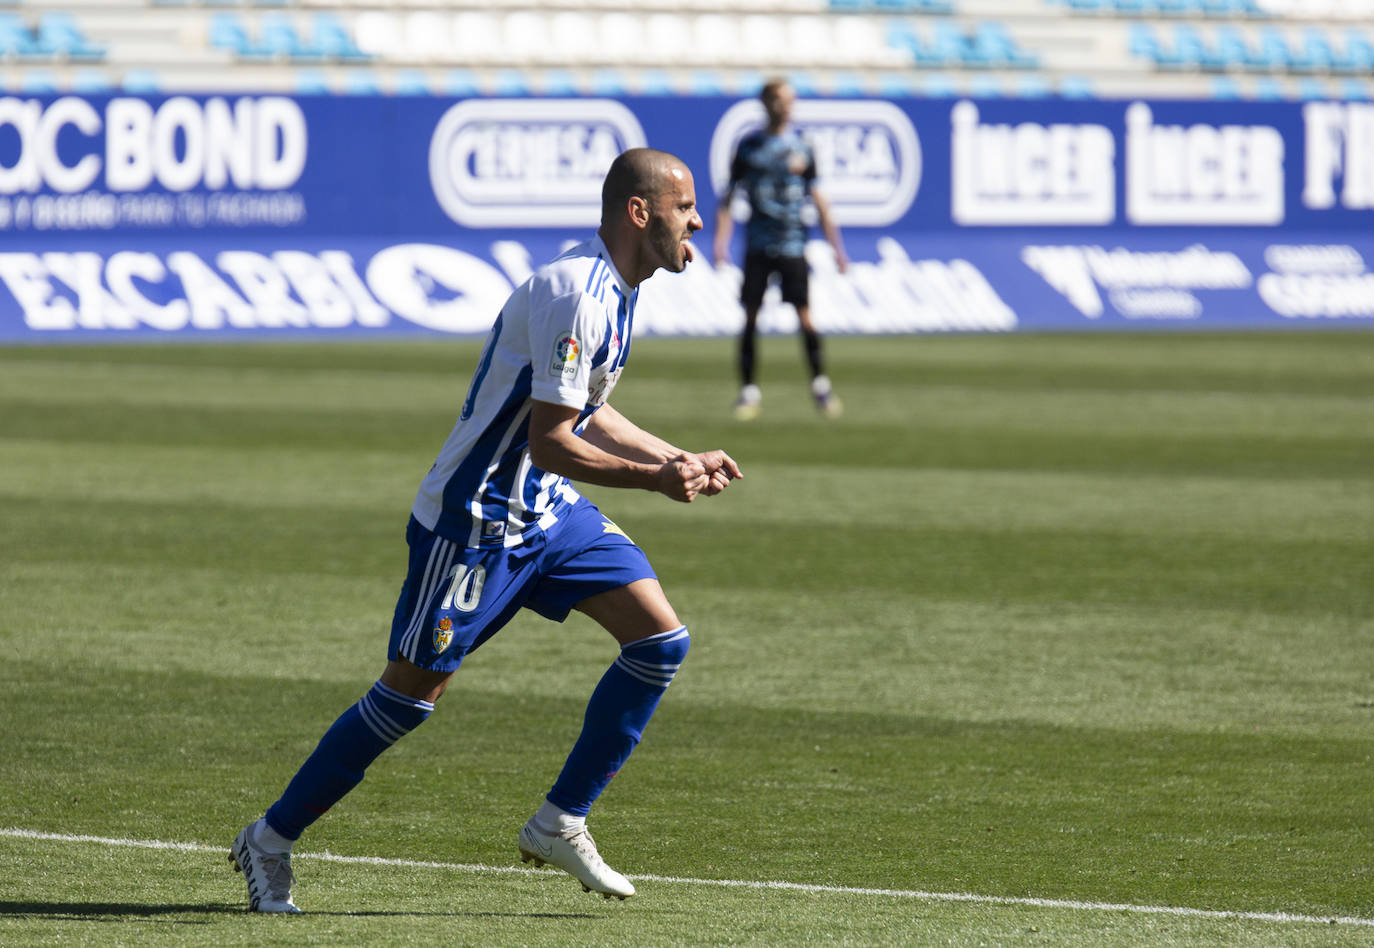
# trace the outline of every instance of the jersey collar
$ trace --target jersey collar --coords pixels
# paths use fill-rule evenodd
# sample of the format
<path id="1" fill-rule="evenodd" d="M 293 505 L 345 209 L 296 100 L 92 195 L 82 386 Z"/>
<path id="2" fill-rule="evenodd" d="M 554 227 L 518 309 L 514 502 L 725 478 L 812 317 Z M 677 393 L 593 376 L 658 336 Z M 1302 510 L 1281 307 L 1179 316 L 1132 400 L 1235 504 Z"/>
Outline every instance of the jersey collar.
<path id="1" fill-rule="evenodd" d="M 625 280 L 617 268 L 607 247 L 598 232 L 592 237 L 592 247 L 600 257 L 606 261 L 620 291 L 622 296 L 628 299 L 635 290 Z"/>

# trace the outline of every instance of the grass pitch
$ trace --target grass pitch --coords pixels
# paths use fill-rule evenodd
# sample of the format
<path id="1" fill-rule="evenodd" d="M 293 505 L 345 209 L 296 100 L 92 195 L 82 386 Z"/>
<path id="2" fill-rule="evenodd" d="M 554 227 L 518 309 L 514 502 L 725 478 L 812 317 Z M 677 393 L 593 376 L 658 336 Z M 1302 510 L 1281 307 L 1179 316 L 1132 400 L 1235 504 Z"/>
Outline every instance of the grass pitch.
<path id="1" fill-rule="evenodd" d="M 221 850 L 274 798 L 329 723 L 376 679 L 404 566 L 404 526 L 415 487 L 452 423 L 477 356 L 477 344 L 0 348 L 0 940 L 3 944 L 659 944 L 1356 945 L 1374 942 L 1374 333 L 1117 335 L 829 339 L 828 352 L 847 416 L 827 423 L 809 406 L 795 339 L 765 339 L 763 418 L 733 423 L 732 342 L 640 339 L 613 402 L 631 418 L 687 448 L 730 450 L 747 475 L 722 496 L 683 506 L 642 492 L 587 491 L 650 555 L 695 644 L 640 748 L 593 812 L 592 828 L 607 859 L 636 879 L 641 895 L 623 905 L 592 898 L 561 873 L 516 871 L 515 834 L 556 773 L 614 643 L 581 616 L 561 626 L 524 616 L 469 659 L 429 722 L 382 757 L 359 788 L 308 834 L 297 859 L 299 919 L 250 916 Z"/>

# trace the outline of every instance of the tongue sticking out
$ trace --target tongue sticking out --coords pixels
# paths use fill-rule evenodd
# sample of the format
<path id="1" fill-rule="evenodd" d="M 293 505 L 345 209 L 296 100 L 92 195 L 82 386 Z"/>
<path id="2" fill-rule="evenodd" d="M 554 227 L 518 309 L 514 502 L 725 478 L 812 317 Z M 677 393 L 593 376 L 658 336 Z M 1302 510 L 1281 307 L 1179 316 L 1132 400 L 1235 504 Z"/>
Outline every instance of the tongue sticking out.
<path id="1" fill-rule="evenodd" d="M 692 262 L 694 259 L 694 249 L 689 241 L 684 240 L 682 243 L 686 262 Z"/>

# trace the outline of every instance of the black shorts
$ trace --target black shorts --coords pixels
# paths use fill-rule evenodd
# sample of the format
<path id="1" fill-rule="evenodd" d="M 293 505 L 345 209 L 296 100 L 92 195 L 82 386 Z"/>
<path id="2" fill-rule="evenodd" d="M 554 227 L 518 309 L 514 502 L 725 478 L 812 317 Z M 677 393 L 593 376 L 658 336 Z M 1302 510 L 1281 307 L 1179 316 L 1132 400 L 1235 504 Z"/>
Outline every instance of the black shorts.
<path id="1" fill-rule="evenodd" d="M 804 257 L 776 256 L 761 252 L 751 252 L 746 255 L 741 295 L 741 301 L 746 310 L 756 310 L 761 306 L 771 275 L 775 273 L 779 274 L 783 302 L 800 307 L 809 306 L 808 283 L 808 266 Z"/>

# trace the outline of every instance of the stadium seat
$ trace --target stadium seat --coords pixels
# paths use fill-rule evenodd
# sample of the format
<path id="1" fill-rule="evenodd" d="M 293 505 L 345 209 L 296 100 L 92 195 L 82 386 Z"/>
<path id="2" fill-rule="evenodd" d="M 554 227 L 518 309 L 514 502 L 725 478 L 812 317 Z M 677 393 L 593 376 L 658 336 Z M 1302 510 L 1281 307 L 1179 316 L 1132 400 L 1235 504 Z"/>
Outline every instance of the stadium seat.
<path id="1" fill-rule="evenodd" d="M 345 62 L 364 61 L 371 58 L 369 54 L 360 49 L 352 34 L 338 15 L 332 12 L 316 12 L 312 18 L 312 45 L 324 57 Z"/>
<path id="2" fill-rule="evenodd" d="M 72 16 L 62 12 L 46 12 L 39 18 L 36 34 L 36 46 L 41 53 L 80 62 L 93 62 L 103 60 L 106 55 L 105 46 L 91 43 Z"/>
<path id="3" fill-rule="evenodd" d="M 1035 68 L 1039 63 L 1038 57 L 1021 49 L 1000 22 L 992 21 L 982 21 L 975 27 L 969 46 L 984 64 L 997 67 L 1022 68 Z"/>
<path id="4" fill-rule="evenodd" d="M 1370 99 L 1370 89 L 1367 83 L 1358 79 L 1345 79 L 1341 85 L 1341 98 L 1348 101 L 1366 101 Z"/>
<path id="5" fill-rule="evenodd" d="M 1239 85 L 1235 79 L 1229 76 L 1218 76 L 1212 80 L 1211 90 L 1212 98 L 1219 100 L 1235 100 L 1241 97 Z"/>
<path id="6" fill-rule="evenodd" d="M 617 97 L 626 95 L 629 91 L 623 73 L 618 69 L 603 68 L 595 71 L 592 76 L 591 83 L 591 93 L 598 96 Z"/>
<path id="7" fill-rule="evenodd" d="M 931 64 L 944 66 L 949 65 L 985 65 L 986 61 L 979 55 L 976 60 L 971 56 L 967 39 L 963 33 L 954 23 L 942 20 L 935 24 L 927 50 Z"/>
<path id="8" fill-rule="evenodd" d="M 1093 84 L 1088 78 L 1080 76 L 1065 76 L 1060 80 L 1058 92 L 1061 97 L 1073 99 L 1090 99 L 1095 97 L 1096 93 Z"/>
<path id="9" fill-rule="evenodd" d="M 1252 53 L 1244 34 L 1235 26 L 1221 26 L 1213 33 L 1213 50 L 1221 69 L 1249 69 L 1255 65 Z"/>
<path id="10" fill-rule="evenodd" d="M 1272 27 L 1265 27 L 1259 32 L 1258 47 L 1262 56 L 1268 61 L 1286 70 L 1295 70 L 1305 68 L 1307 61 L 1301 53 L 1290 46 L 1282 33 Z"/>
<path id="11" fill-rule="evenodd" d="M 147 95 L 156 94 L 162 91 L 162 83 L 158 74 L 150 69 L 132 69 L 125 72 L 120 84 L 122 90 L 129 93 Z"/>
<path id="12" fill-rule="evenodd" d="M 675 93 L 675 85 L 670 74 L 662 70 L 656 69 L 642 71 L 639 78 L 639 94 L 649 96 L 666 96 Z"/>
<path id="13" fill-rule="evenodd" d="M 442 90 L 445 95 L 462 98 L 472 97 L 480 94 L 481 90 L 476 76 L 467 69 L 452 69 L 445 73 L 442 84 Z"/>
<path id="14" fill-rule="evenodd" d="M 369 70 L 354 69 L 347 72 L 344 81 L 344 93 L 351 95 L 381 95 L 381 88 L 377 75 Z"/>
<path id="15" fill-rule="evenodd" d="M 82 94 L 102 94 L 112 90 L 114 85 L 109 75 L 100 69 L 84 69 L 79 71 L 72 77 L 71 84 L 72 91 Z"/>
<path id="16" fill-rule="evenodd" d="M 16 14 L 6 13 L 0 15 L 0 57 L 25 59 L 30 58 L 45 58 L 45 54 L 38 48 L 34 36 L 24 19 Z"/>
<path id="17" fill-rule="evenodd" d="M 1374 71 L 1374 44 L 1362 30 L 1350 29 L 1344 34 L 1341 61 L 1345 70 L 1352 72 L 1366 74 Z"/>
<path id="18" fill-rule="evenodd" d="M 1128 50 L 1131 56 L 1146 60 L 1158 67 L 1170 62 L 1173 58 L 1163 48 L 1153 27 L 1145 23 L 1131 23 L 1128 33 Z"/>
<path id="19" fill-rule="evenodd" d="M 250 36 L 242 20 L 238 14 L 230 12 L 215 12 L 208 23 L 208 39 L 211 47 L 226 50 L 234 54 L 237 58 L 255 60 L 265 58 L 265 52 Z"/>
<path id="20" fill-rule="evenodd" d="M 19 90 L 23 93 L 40 95 L 53 94 L 58 91 L 58 84 L 56 74 L 47 69 L 26 69 L 20 75 Z"/>
<path id="21" fill-rule="evenodd" d="M 1205 69 L 1221 68 L 1222 60 L 1218 55 L 1207 43 L 1201 32 L 1191 25 L 1179 23 L 1174 26 L 1174 52 L 1176 59 L 1175 65 Z"/>
<path id="22" fill-rule="evenodd" d="M 1113 5 L 1113 9 L 1117 14 L 1126 15 L 1141 15 L 1147 12 L 1153 12 L 1150 8 L 1154 5 L 1146 0 L 1114 0 Z"/>
<path id="23" fill-rule="evenodd" d="M 314 62 L 322 58 L 322 53 L 303 40 L 297 30 L 294 22 L 288 15 L 281 13 L 267 13 L 261 17 L 258 42 L 262 51 L 269 56 L 294 62 Z"/>
<path id="24" fill-rule="evenodd" d="M 295 92 L 300 95 L 327 95 L 331 93 L 327 76 L 321 71 L 314 68 L 297 71 L 295 79 Z"/>
<path id="25" fill-rule="evenodd" d="M 400 96 L 427 96 L 432 94 L 429 82 L 424 72 L 414 69 L 405 69 L 397 71 L 394 77 L 393 94 Z"/>
<path id="26" fill-rule="evenodd" d="M 1298 84 L 1298 96 L 1304 100 L 1324 100 L 1332 97 L 1326 83 L 1319 79 L 1312 77 L 1303 77 Z"/>

